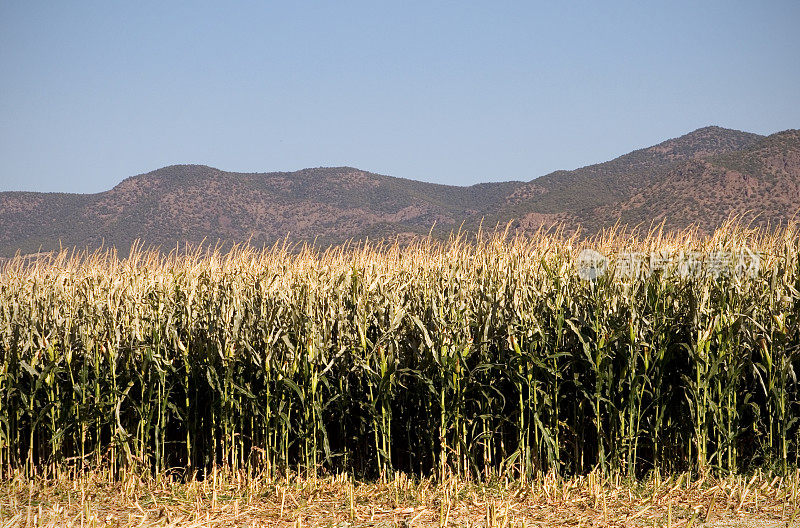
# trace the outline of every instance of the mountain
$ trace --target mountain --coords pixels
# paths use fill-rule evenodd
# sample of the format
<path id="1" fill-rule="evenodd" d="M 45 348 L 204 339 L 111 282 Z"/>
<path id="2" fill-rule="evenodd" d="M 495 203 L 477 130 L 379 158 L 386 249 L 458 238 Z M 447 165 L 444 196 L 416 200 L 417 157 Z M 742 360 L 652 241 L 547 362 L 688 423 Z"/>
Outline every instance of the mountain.
<path id="1" fill-rule="evenodd" d="M 654 146 L 634 151 L 610 161 L 589 166 L 570 171 L 558 171 L 533 180 L 517 190 L 500 212 L 498 218 L 516 218 L 523 230 L 529 230 L 539 225 L 560 222 L 573 229 L 579 225 L 590 234 L 615 223 L 618 216 L 613 214 L 614 207 L 645 191 L 656 181 L 662 181 L 672 168 L 686 162 L 743 150 L 763 139 L 760 135 L 712 126 L 700 129 L 680 137 L 666 141 Z M 627 219 L 628 223 L 637 224 L 651 220 L 646 213 L 640 217 Z"/>
<path id="2" fill-rule="evenodd" d="M 427 234 L 435 223 L 442 232 L 457 228 L 462 219 L 486 215 L 490 206 L 501 201 L 518 183 L 483 184 L 470 187 L 445 186 L 380 175 L 348 167 L 307 169 L 289 173 L 233 173 L 198 165 L 175 165 L 126 179 L 111 190 L 93 195 L 7 192 L 0 195 L 0 251 L 6 255 L 14 251 L 33 252 L 67 246 L 96 247 L 104 243 L 125 249 L 138 239 L 167 248 L 174 247 L 177 241 L 248 241 L 256 245 L 271 244 L 287 236 L 292 240 L 317 242 L 324 245 L 355 238 Z"/>
<path id="3" fill-rule="evenodd" d="M 751 220 L 755 225 L 772 226 L 784 223 L 800 210 L 800 130 L 792 130 L 772 135 L 743 149 L 684 161 L 662 172 L 646 187 L 613 206 L 606 206 L 595 211 L 595 225 L 602 218 L 619 217 L 623 223 L 632 224 L 663 220 L 667 228 L 675 229 L 694 223 L 706 232 L 712 230 L 732 215 Z"/>
<path id="4" fill-rule="evenodd" d="M 124 253 L 136 239 L 168 249 L 181 242 L 249 241 L 255 245 L 268 245 L 287 237 L 291 241 L 316 241 L 320 247 L 350 239 L 397 237 L 403 239 L 432 231 L 438 237 L 459 229 L 472 230 L 512 222 L 513 229 L 523 233 L 556 223 L 591 234 L 618 221 L 628 224 L 646 224 L 663 220 L 669 228 L 681 228 L 693 223 L 709 231 L 733 214 L 758 216 L 756 222 L 773 225 L 789 220 L 800 207 L 800 132 L 792 130 L 764 136 L 709 126 L 648 148 L 640 149 L 610 161 L 569 171 L 558 171 L 532 180 L 481 184 L 465 187 L 433 184 L 371 173 L 350 167 L 304 169 L 296 172 L 234 173 L 199 165 L 175 165 L 125 179 L 111 190 L 95 194 L 0 192 L 0 256 L 70 247 L 116 246 Z"/>

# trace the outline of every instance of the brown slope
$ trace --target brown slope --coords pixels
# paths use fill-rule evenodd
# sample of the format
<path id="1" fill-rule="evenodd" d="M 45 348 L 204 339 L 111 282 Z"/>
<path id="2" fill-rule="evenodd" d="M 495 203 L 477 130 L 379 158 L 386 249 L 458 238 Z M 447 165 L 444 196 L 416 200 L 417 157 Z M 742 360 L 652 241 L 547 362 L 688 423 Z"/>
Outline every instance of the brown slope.
<path id="1" fill-rule="evenodd" d="M 0 193 L 0 253 L 7 255 L 18 249 L 27 252 L 56 249 L 61 243 L 65 246 L 96 247 L 103 243 L 125 250 L 137 239 L 167 248 L 181 242 L 251 241 L 255 245 L 271 244 L 289 235 L 292 241 L 317 241 L 321 244 L 337 243 L 352 238 L 379 237 L 428 233 L 435 223 L 441 233 L 456 229 L 464 219 L 486 215 L 486 206 L 498 203 L 521 182 L 485 184 L 468 187 L 447 186 L 394 178 L 347 167 L 307 169 L 289 173 L 232 173 L 197 165 L 176 165 L 129 178 L 107 192 L 90 195 L 27 193 Z"/>
<path id="2" fill-rule="evenodd" d="M 2 192 L 0 196 L 0 256 L 9 256 L 18 250 L 23 253 L 35 253 L 41 250 L 47 251 L 59 248 L 62 239 L 79 246 L 96 244 L 95 234 L 84 229 L 84 222 L 79 213 L 92 199 L 91 195 L 59 193 Z"/>
<path id="3" fill-rule="evenodd" d="M 529 182 L 512 193 L 499 213 L 499 218 L 517 218 L 517 227 L 527 232 L 541 225 L 556 222 L 564 222 L 573 229 L 580 224 L 586 232 L 595 232 L 608 224 L 606 219 L 595 214 L 596 210 L 628 199 L 645 189 L 672 167 L 689 160 L 733 152 L 748 148 L 761 139 L 760 135 L 713 126 L 709 126 L 647 148 L 637 150 L 610 161 L 569 171 L 557 171 Z"/>
<path id="4" fill-rule="evenodd" d="M 661 174 L 651 183 L 626 200 L 600 208 L 593 212 L 592 223 L 619 221 L 626 224 L 645 224 L 663 221 L 668 229 L 680 228 L 690 224 L 697 224 L 705 231 L 710 231 L 734 215 L 757 226 L 775 226 L 788 222 L 800 209 L 800 130 L 789 130 L 768 136 L 744 150 L 686 161 Z"/>
<path id="5" fill-rule="evenodd" d="M 321 244 L 338 243 L 351 238 L 402 236 L 427 233 L 435 223 L 437 234 L 445 234 L 462 226 L 473 230 L 481 223 L 490 226 L 514 220 L 518 229 L 526 231 L 557 220 L 590 233 L 620 220 L 635 223 L 669 217 L 670 227 L 682 227 L 693 221 L 709 227 L 720 223 L 727 214 L 749 208 L 763 213 L 763 219 L 783 220 L 796 204 L 796 137 L 789 132 L 768 137 L 715 127 L 708 127 L 649 148 L 636 151 L 611 161 L 571 171 L 560 171 L 529 182 L 488 183 L 465 187 L 438 185 L 375 174 L 347 167 L 307 169 L 289 173 L 231 173 L 200 165 L 175 165 L 127 179 L 111 190 L 93 195 L 0 192 L 0 255 L 56 249 L 60 246 L 96 247 L 103 243 L 125 250 L 137 239 L 167 248 L 181 242 L 250 241 L 257 245 L 270 244 L 289 235 L 291 241 L 317 241 Z"/>

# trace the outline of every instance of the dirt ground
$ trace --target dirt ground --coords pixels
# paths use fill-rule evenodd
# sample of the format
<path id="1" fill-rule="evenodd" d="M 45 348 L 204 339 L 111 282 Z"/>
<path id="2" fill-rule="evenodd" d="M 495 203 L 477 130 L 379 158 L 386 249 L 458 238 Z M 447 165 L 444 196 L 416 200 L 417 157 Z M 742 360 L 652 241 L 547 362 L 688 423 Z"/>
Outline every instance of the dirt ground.
<path id="1" fill-rule="evenodd" d="M 764 527 L 800 526 L 798 503 L 798 475 L 788 479 L 757 476 L 722 479 L 703 478 L 693 479 L 686 475 L 630 483 L 618 478 L 603 479 L 597 475 L 565 480 L 550 476 L 528 484 L 498 481 L 487 485 L 452 478 L 438 483 L 432 480 L 412 480 L 402 475 L 380 482 L 357 483 L 344 476 L 321 478 L 292 478 L 275 481 L 245 479 L 233 474 L 203 481 L 178 482 L 168 478 L 152 479 L 129 478 L 117 483 L 99 476 L 45 480 L 11 479 L 0 483 L 0 527 L 130 527 L 150 526 L 173 527 L 394 527 L 511 527 Z"/>

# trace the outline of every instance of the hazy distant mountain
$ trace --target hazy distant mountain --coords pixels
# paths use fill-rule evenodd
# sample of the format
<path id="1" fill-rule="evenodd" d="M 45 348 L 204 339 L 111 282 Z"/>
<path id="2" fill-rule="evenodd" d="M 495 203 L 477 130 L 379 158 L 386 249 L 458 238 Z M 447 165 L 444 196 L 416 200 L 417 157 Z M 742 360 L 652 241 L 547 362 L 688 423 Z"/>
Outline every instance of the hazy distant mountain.
<path id="1" fill-rule="evenodd" d="M 126 179 L 109 191 L 89 195 L 56 193 L 0 192 L 0 255 L 76 246 L 114 245 L 124 253 L 137 238 L 169 249 L 182 242 L 248 241 L 259 246 L 288 237 L 290 241 L 314 241 L 322 245 L 363 238 L 404 237 L 428 233 L 435 224 L 434 234 L 442 235 L 458 229 L 474 230 L 481 223 L 490 227 L 512 221 L 513 229 L 524 232 L 557 222 L 592 233 L 619 220 L 633 225 L 664 219 L 669 227 L 680 228 L 694 222 L 709 230 L 732 214 L 757 213 L 761 222 L 777 223 L 788 220 L 800 207 L 800 132 L 791 130 L 766 137 L 717 127 L 707 127 L 649 148 L 639 150 L 607 162 L 571 171 L 558 171 L 527 182 L 488 183 L 465 187 L 440 185 L 380 175 L 349 167 L 308 169 L 287 173 L 233 173 L 198 165 L 175 165 Z"/>

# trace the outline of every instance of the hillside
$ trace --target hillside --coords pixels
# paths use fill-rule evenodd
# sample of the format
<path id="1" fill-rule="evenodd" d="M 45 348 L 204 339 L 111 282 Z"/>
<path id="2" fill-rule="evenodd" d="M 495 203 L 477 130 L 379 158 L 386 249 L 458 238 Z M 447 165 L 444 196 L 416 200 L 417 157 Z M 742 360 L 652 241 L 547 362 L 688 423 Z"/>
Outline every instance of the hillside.
<path id="1" fill-rule="evenodd" d="M 685 161 L 658 175 L 650 184 L 619 203 L 599 208 L 592 213 L 595 226 L 605 219 L 618 216 L 623 223 L 632 224 L 664 221 L 667 228 L 674 229 L 697 223 L 703 231 L 711 231 L 732 214 L 760 226 L 778 225 L 785 222 L 800 210 L 800 130 L 792 130 L 768 136 L 743 150 Z"/>
<path id="2" fill-rule="evenodd" d="M 644 224 L 664 220 L 669 228 L 680 228 L 695 222 L 708 231 L 733 214 L 758 216 L 758 222 L 773 225 L 788 220 L 800 207 L 800 132 L 792 130 L 766 136 L 709 126 L 674 139 L 618 157 L 610 161 L 569 171 L 559 171 L 525 182 L 484 183 L 467 187 L 440 185 L 375 174 L 350 167 L 304 169 L 296 172 L 234 173 L 199 165 L 174 165 L 126 179 L 109 191 L 90 195 L 55 193 L 0 192 L 0 256 L 56 249 L 61 245 L 83 247 L 116 246 L 124 253 L 136 239 L 168 249 L 182 242 L 248 241 L 258 246 L 285 239 L 326 245 L 352 239 L 394 237 L 402 239 L 431 231 L 440 237 L 454 230 L 511 223 L 515 231 L 527 232 L 559 222 L 571 231 L 580 227 L 588 234 L 617 223 Z"/>
<path id="3" fill-rule="evenodd" d="M 325 245 L 351 239 L 427 234 L 435 223 L 439 233 L 457 229 L 462 219 L 479 218 L 489 213 L 489 208 L 503 199 L 518 183 L 483 184 L 470 187 L 445 186 L 379 175 L 348 167 L 307 169 L 289 173 L 232 173 L 201 165 L 175 165 L 126 179 L 109 191 L 92 195 L 0 192 L 0 251 L 7 256 L 19 248 L 23 253 L 54 249 L 60 246 L 86 246 L 113 245 L 121 249 L 128 248 L 137 239 L 166 248 L 174 247 L 177 241 L 249 241 L 257 245 L 271 244 L 287 236 L 294 241 L 313 241 Z"/>
<path id="4" fill-rule="evenodd" d="M 677 138 L 666 141 L 654 146 L 634 151 L 610 161 L 589 166 L 570 171 L 558 171 L 533 180 L 518 190 L 516 194 L 511 196 L 500 213 L 499 218 L 515 218 L 523 230 L 533 229 L 541 224 L 548 224 L 558 221 L 566 224 L 570 229 L 579 226 L 590 233 L 613 224 L 619 216 L 612 213 L 617 205 L 644 191 L 676 166 L 687 161 L 743 150 L 753 145 L 764 137 L 755 134 L 716 127 L 706 127 Z M 634 223 L 649 221 L 646 217 L 634 219 Z"/>

